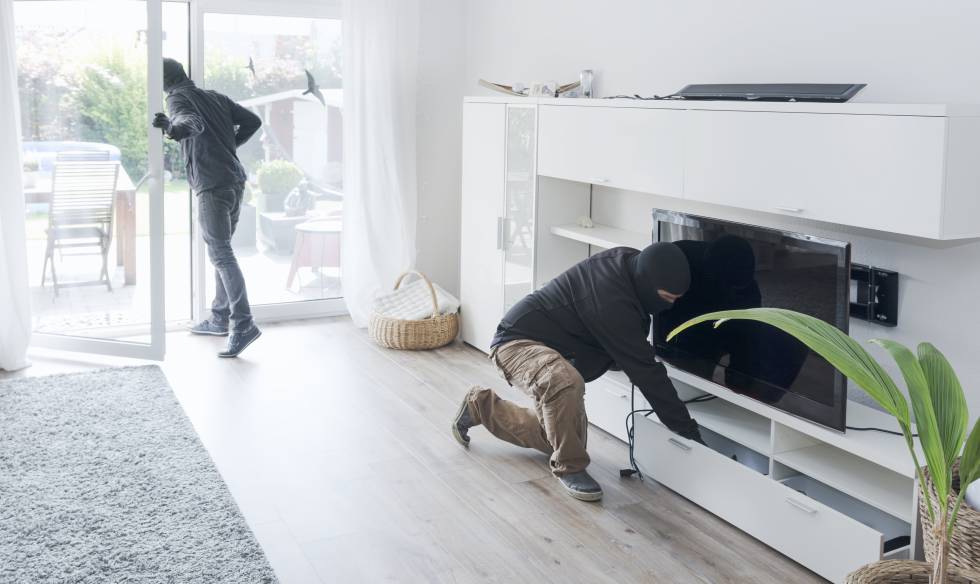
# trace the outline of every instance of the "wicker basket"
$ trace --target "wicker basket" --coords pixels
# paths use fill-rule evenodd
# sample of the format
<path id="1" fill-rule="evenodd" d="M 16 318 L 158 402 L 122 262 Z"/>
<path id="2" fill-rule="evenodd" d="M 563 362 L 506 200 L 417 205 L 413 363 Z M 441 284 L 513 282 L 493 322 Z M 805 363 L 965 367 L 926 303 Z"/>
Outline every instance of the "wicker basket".
<path id="1" fill-rule="evenodd" d="M 886 560 L 873 563 L 863 567 L 850 574 L 846 580 L 846 584 L 929 584 L 931 573 L 931 565 L 924 562 L 901 560 Z M 948 576 L 948 584 L 980 584 L 980 575 L 966 571 L 962 571 L 950 565 Z"/>
<path id="2" fill-rule="evenodd" d="M 964 502 L 960 508 L 949 546 L 949 565 L 980 573 L 980 511 L 974 509 Z M 931 562 L 935 556 L 937 543 L 932 533 L 933 524 L 929 519 L 924 496 L 919 498 L 920 514 L 922 519 L 923 541 L 926 559 Z M 928 469 L 924 469 L 925 479 L 928 493 L 934 509 L 938 509 L 938 497 Z M 954 501 L 960 490 L 959 461 L 953 465 L 952 497 Z"/>
<path id="3" fill-rule="evenodd" d="M 422 320 L 405 320 L 392 318 L 376 313 L 372 315 L 369 325 L 369 333 L 372 339 L 380 345 L 388 348 L 406 350 L 425 350 L 441 347 L 453 341 L 459 333 L 459 317 L 457 313 L 443 315 L 439 314 L 436 292 L 428 278 L 423 274 L 414 270 L 403 273 L 396 281 L 393 289 L 397 290 L 406 276 L 410 274 L 416 274 L 425 282 L 429 289 L 433 305 L 433 315 Z"/>

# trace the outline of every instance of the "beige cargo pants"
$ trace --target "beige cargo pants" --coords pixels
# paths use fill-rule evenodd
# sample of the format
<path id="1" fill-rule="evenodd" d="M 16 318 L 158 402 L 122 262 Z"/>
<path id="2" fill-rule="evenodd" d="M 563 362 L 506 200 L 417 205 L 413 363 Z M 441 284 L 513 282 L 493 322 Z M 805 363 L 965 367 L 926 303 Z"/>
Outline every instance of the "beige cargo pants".
<path id="1" fill-rule="evenodd" d="M 470 390 L 467 399 L 470 415 L 477 424 L 483 424 L 491 434 L 503 440 L 519 446 L 536 449 L 550 456 L 550 467 L 556 477 L 585 470 L 591 460 L 586 450 L 587 440 L 587 421 L 584 402 L 585 382 L 574 366 L 554 350 L 536 341 L 515 340 L 496 347 L 489 356 L 499 372 L 510 384 L 519 388 L 534 400 L 534 408 L 530 409 L 500 398 L 491 389 L 475 387 Z"/>

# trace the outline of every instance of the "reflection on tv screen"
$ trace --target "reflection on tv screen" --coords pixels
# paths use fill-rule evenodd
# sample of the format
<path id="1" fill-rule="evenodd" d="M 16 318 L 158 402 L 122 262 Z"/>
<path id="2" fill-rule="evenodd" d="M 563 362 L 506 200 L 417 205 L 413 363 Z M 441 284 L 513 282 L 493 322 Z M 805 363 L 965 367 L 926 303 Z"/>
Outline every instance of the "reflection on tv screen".
<path id="1" fill-rule="evenodd" d="M 691 264 L 692 280 L 690 291 L 654 320 L 654 339 L 660 357 L 675 366 L 756 399 L 829 426 L 843 428 L 844 379 L 832 366 L 792 337 L 766 324 L 746 321 L 731 321 L 716 329 L 709 323 L 698 325 L 666 344 L 665 337 L 673 328 L 692 318 L 712 311 L 761 307 L 779 307 L 806 313 L 847 330 L 849 248 L 846 243 L 828 242 L 773 230 L 671 213 L 658 215 L 660 241 L 672 241 L 682 249 Z"/>

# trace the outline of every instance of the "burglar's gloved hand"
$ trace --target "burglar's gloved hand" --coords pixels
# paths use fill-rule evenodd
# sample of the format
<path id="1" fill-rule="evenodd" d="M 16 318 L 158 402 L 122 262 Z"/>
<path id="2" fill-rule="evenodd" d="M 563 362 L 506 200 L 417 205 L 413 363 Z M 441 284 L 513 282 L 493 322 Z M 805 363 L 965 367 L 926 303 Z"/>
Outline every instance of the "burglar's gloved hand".
<path id="1" fill-rule="evenodd" d="M 157 112 L 152 122 L 152 126 L 167 131 L 170 129 L 171 123 L 169 117 L 163 113 Z"/>

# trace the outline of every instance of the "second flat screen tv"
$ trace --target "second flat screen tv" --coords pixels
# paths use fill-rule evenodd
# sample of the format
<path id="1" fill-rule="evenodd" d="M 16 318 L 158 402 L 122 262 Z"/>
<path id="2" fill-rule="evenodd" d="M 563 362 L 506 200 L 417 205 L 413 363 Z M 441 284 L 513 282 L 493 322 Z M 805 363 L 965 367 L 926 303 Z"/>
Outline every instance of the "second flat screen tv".
<path id="1" fill-rule="evenodd" d="M 716 329 L 709 322 L 696 326 L 667 344 L 665 337 L 676 326 L 695 316 L 718 310 L 769 307 L 790 309 L 817 317 L 848 332 L 850 269 L 850 247 L 848 243 L 686 214 L 654 210 L 655 234 L 659 241 L 672 242 L 682 248 L 692 267 L 692 288 L 673 307 L 654 318 L 653 335 L 658 354 L 667 363 L 789 413 L 842 432 L 846 423 L 846 379 L 833 367 L 794 338 L 768 325 L 747 321 L 731 321 Z"/>

